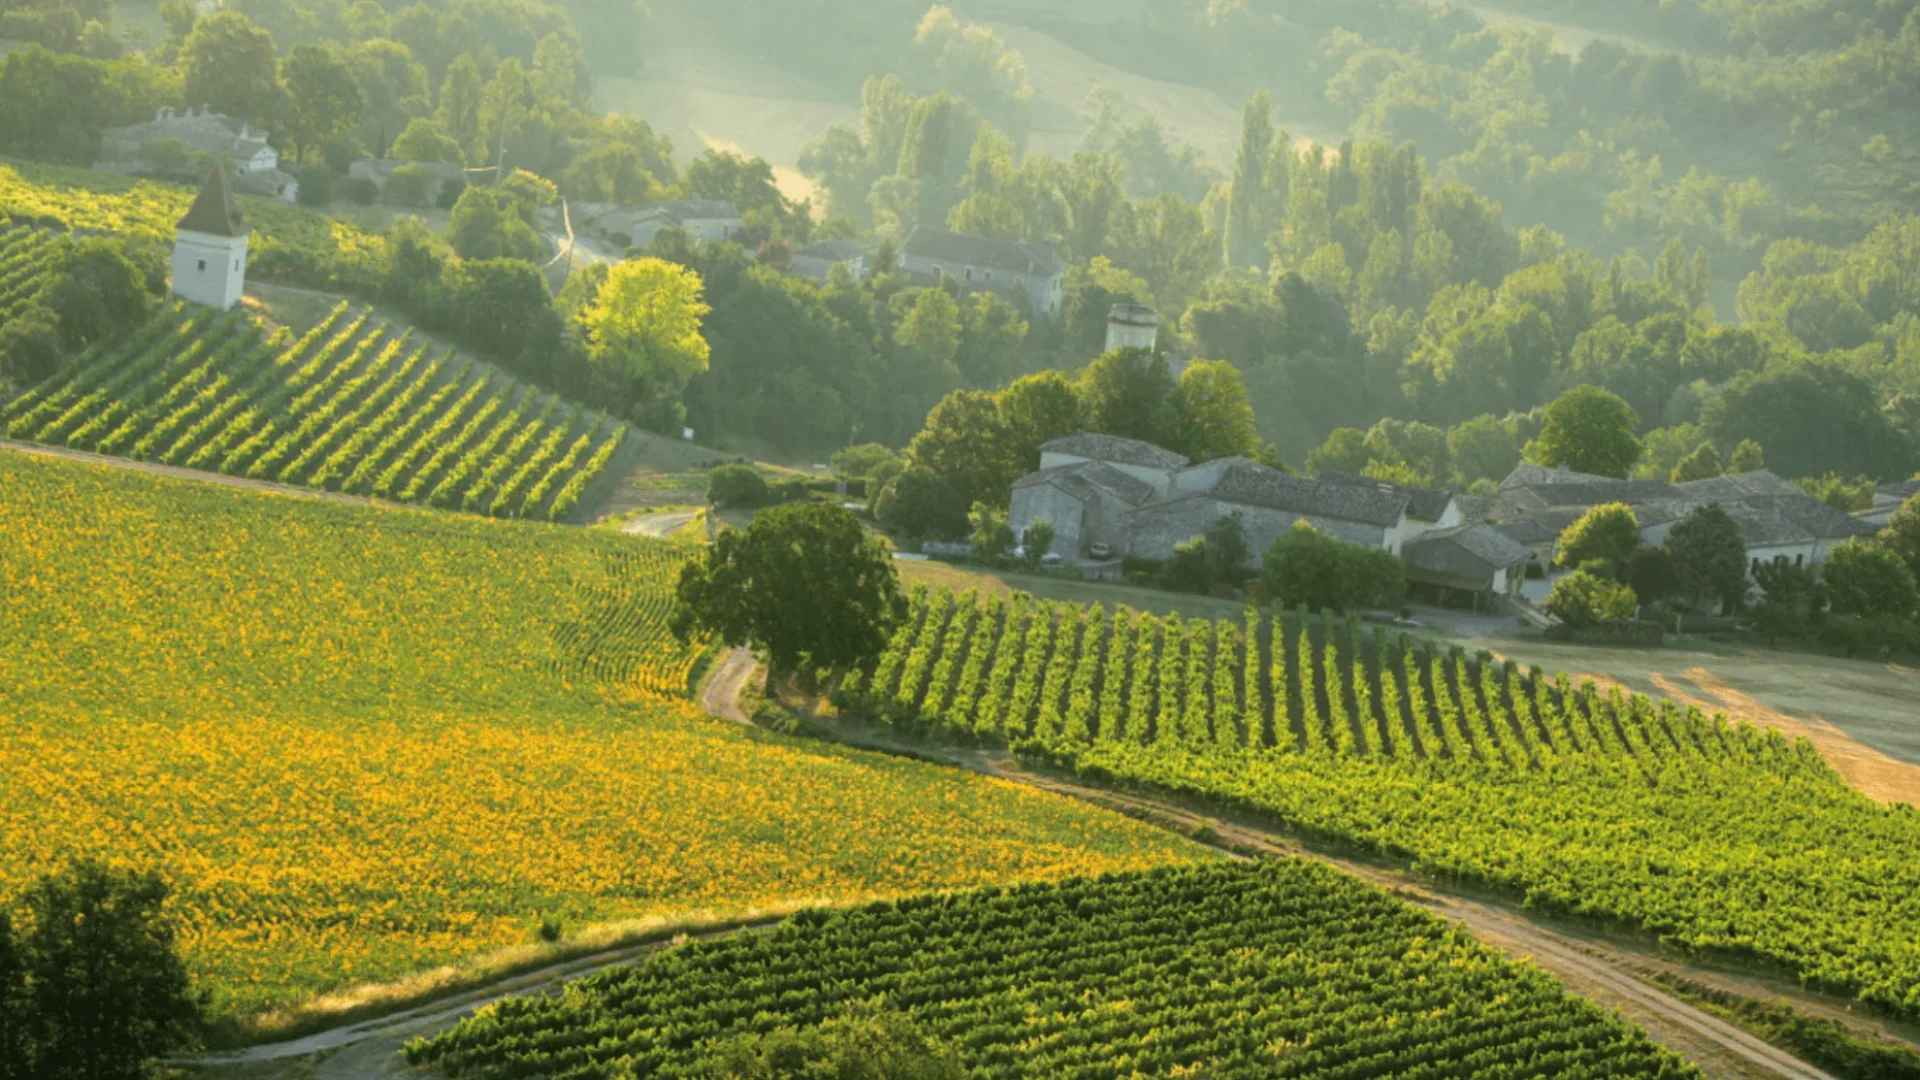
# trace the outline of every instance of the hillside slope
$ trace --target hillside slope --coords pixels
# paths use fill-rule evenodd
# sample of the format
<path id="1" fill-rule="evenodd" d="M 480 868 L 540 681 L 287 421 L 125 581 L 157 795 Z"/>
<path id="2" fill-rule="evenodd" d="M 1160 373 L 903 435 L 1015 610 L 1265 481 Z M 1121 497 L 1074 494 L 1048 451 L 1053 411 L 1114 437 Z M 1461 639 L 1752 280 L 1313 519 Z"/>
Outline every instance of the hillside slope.
<path id="1" fill-rule="evenodd" d="M 266 338 L 253 318 L 175 302 L 130 337 L 95 348 L 51 378 L 0 407 L 6 437 L 256 479 L 505 517 L 565 518 L 619 448 L 627 428 L 612 419 L 511 379 L 487 364 L 432 347 L 368 311 L 350 312 L 344 302 L 297 341 L 286 334 Z"/>
<path id="2" fill-rule="evenodd" d="M 700 717 L 685 692 L 698 655 L 666 634 L 663 617 L 678 548 L 600 532 L 284 498 L 18 455 L 0 455 L 0 641 L 0 885 L 2 895 L 74 855 L 160 868 L 176 883 L 188 961 L 223 1015 L 243 1014 L 530 940 L 543 918 L 569 925 L 824 902 L 1159 865 L 1195 856 L 1200 850 L 1140 824 L 1015 787 L 926 766 L 751 732 Z"/>

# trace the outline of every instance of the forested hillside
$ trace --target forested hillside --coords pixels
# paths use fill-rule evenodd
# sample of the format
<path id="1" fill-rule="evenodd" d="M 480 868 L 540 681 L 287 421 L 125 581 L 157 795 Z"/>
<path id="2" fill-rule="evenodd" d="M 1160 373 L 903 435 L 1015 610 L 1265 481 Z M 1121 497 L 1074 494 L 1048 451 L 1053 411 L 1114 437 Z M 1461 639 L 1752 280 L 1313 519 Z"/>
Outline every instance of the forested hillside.
<path id="1" fill-rule="evenodd" d="M 1257 435 L 1228 449 L 1308 468 L 1333 466 L 1462 487 L 1510 469 L 1538 424 L 1536 409 L 1573 384 L 1600 384 L 1631 403 L 1646 450 L 1639 471 L 1660 476 L 1707 442 L 1723 459 L 1752 439 L 1777 472 L 1903 478 L 1920 462 L 1920 288 L 1912 216 L 1917 171 L 1905 138 L 1920 31 L 1907 5 L 1679 3 L 1608 9 L 1598 29 L 1632 25 L 1632 48 L 1601 38 L 1570 54 L 1549 30 L 1413 0 L 1142 4 L 1108 20 L 1064 1 L 1021 10 L 870 0 L 860 3 L 577 5 L 469 1 L 452 9 L 241 5 L 200 20 L 176 13 L 165 41 L 108 59 L 92 32 L 12 54 L 0 69 L 14 112 L 0 111 L 0 152 L 89 161 L 102 128 L 192 98 L 270 127 L 318 200 L 344 190 L 343 165 L 360 153 L 510 170 L 498 185 L 442 194 L 453 211 L 444 242 L 407 223 L 350 256 L 337 282 L 433 325 L 469 327 L 517 373 L 651 427 L 813 460 L 849 442 L 907 443 L 935 404 L 956 391 L 996 391 L 1032 371 L 1082 368 L 1101 350 L 1104 313 L 1117 300 L 1160 310 L 1163 344 L 1187 358 L 1226 361 L 1236 371 Z M 648 253 L 700 272 L 709 357 L 658 362 L 596 342 L 594 307 L 635 297 L 588 269 L 551 306 L 534 294 L 537 214 L 560 198 L 589 201 L 730 200 L 745 216 L 734 244 L 709 249 L 669 236 Z M 860 123 L 819 132 L 793 163 L 819 184 L 811 205 L 782 194 L 769 163 L 668 145 L 639 117 L 594 117 L 588 91 L 597 75 L 644 73 L 649 52 L 718 44 L 860 103 Z M 1216 162 L 1123 93 L 1096 86 L 1081 109 L 1081 149 L 1060 160 L 1026 152 L 1038 105 L 1026 60 L 995 27 L 1046 32 L 1117 69 L 1207 89 L 1247 106 L 1238 153 Z M 1069 262 L 1064 318 L 1042 318 L 994 295 L 928 287 L 896 274 L 898 246 L 916 225 L 1050 245 Z M 852 241 L 880 274 L 820 282 L 786 275 L 794 252 L 817 240 Z M 1288 136 L 1289 121 L 1353 134 L 1338 146 Z M 1516 0 L 1511 10 L 1580 21 L 1585 13 Z"/>

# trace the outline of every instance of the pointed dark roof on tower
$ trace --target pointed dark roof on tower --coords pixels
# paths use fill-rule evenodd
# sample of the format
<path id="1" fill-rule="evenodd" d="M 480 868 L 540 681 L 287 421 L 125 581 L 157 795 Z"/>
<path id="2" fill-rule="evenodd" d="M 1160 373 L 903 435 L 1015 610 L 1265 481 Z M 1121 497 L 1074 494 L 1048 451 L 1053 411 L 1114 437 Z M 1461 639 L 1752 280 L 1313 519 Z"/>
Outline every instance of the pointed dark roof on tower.
<path id="1" fill-rule="evenodd" d="M 248 235 L 249 229 L 234 200 L 223 167 L 217 164 L 211 171 L 187 213 L 177 224 L 177 229 L 224 237 L 238 237 Z"/>

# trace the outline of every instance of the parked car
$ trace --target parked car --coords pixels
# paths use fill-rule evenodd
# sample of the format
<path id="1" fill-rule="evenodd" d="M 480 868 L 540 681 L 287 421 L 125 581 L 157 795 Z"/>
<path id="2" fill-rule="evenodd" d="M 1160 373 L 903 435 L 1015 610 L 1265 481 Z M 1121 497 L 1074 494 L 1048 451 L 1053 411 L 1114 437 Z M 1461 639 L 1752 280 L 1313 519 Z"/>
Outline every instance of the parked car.
<path id="1" fill-rule="evenodd" d="M 1089 554 L 1093 559 L 1105 561 L 1112 558 L 1114 553 L 1111 545 L 1104 542 L 1096 542 L 1089 547 Z"/>
<path id="2" fill-rule="evenodd" d="M 1057 553 L 1049 553 L 1042 556 L 1041 561 L 1042 566 L 1053 567 L 1059 566 L 1064 564 L 1064 556 Z"/>
<path id="3" fill-rule="evenodd" d="M 1027 556 L 1025 545 L 1019 545 L 1011 549 L 1008 553 L 1009 557 L 1018 560 L 1024 560 Z"/>

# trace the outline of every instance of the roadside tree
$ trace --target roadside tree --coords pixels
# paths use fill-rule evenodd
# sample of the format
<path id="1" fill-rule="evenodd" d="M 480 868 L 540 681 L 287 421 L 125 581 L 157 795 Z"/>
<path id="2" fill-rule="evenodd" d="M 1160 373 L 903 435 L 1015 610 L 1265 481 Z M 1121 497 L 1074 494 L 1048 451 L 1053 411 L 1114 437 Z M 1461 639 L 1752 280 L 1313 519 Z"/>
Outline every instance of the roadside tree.
<path id="1" fill-rule="evenodd" d="M 1547 611 L 1573 627 L 1587 627 L 1603 622 L 1633 619 L 1638 607 L 1638 598 L 1630 587 L 1582 568 L 1566 576 L 1555 584 L 1549 595 L 1546 606 Z"/>
<path id="2" fill-rule="evenodd" d="M 672 628 L 684 640 L 704 631 L 733 646 L 751 645 L 765 650 L 769 659 L 768 680 L 802 666 L 843 668 L 876 658 L 907 611 L 894 562 L 886 547 L 847 510 L 810 500 L 761 512 L 748 529 L 723 531 L 708 549 L 681 569 Z"/>

